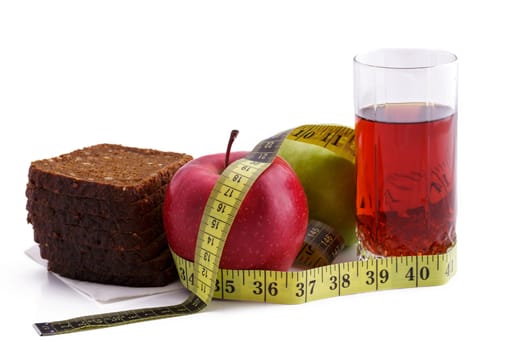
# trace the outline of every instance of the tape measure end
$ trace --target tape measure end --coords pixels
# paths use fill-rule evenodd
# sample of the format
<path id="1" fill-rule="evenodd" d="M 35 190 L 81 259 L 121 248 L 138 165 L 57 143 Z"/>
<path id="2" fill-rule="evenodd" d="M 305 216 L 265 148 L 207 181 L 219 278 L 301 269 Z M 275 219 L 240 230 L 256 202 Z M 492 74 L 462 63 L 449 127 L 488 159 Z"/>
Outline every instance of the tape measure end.
<path id="1" fill-rule="evenodd" d="M 47 322 L 42 322 L 44 323 L 37 323 L 33 324 L 33 327 L 40 336 L 46 336 L 58 334 L 57 333 L 53 326 L 51 324 Z"/>

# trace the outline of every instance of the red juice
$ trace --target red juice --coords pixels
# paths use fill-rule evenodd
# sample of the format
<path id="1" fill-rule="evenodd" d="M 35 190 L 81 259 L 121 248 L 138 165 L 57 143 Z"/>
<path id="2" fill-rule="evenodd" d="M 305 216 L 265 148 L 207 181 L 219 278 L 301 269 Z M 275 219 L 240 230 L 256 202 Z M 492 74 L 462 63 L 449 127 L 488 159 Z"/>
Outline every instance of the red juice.
<path id="1" fill-rule="evenodd" d="M 357 116 L 355 126 L 357 147 L 357 183 L 356 202 L 358 237 L 363 247 L 370 253 L 381 256 L 392 256 L 438 254 L 446 252 L 456 241 L 455 223 L 456 213 L 456 118 L 450 107 L 417 103 L 402 103 L 381 105 L 360 110 Z"/>

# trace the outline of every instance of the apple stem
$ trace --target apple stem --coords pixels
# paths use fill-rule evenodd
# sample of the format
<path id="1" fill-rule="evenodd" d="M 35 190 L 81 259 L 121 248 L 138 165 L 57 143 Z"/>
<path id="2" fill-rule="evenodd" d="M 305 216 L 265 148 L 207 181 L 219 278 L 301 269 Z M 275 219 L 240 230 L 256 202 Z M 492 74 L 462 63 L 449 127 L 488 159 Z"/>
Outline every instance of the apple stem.
<path id="1" fill-rule="evenodd" d="M 232 145 L 239 132 L 239 131 L 234 129 L 234 130 L 231 131 L 229 140 L 225 156 L 225 168 L 228 167 L 229 163 L 230 154 Z"/>

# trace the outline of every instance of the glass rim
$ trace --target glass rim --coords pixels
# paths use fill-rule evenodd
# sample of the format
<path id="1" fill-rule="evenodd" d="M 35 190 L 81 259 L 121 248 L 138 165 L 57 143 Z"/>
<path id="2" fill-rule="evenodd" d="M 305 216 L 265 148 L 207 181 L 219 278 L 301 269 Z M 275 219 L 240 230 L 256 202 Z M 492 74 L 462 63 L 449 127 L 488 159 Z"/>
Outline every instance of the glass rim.
<path id="1" fill-rule="evenodd" d="M 355 64 L 366 66 L 373 68 L 398 70 L 419 69 L 427 69 L 457 63 L 458 57 L 454 54 L 445 50 L 415 48 L 382 48 L 368 51 L 354 56 L 353 60 Z M 386 54 L 409 54 L 432 57 L 437 61 L 432 64 L 415 64 L 411 65 L 407 64 L 404 65 L 400 64 L 387 64 L 385 63 L 381 64 L 377 63 L 377 55 L 383 55 Z M 371 57 L 376 54 L 376 57 Z"/>

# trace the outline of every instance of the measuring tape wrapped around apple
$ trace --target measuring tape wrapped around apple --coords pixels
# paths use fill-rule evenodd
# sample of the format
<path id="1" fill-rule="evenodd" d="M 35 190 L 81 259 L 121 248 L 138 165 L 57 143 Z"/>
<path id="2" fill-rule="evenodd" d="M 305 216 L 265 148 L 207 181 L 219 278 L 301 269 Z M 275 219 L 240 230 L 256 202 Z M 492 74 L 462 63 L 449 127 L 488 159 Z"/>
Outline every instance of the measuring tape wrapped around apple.
<path id="1" fill-rule="evenodd" d="M 168 187 L 164 206 L 167 236 L 181 282 L 191 293 L 187 300 L 177 305 L 133 310 L 81 317 L 62 321 L 38 323 L 34 325 L 40 335 L 51 335 L 195 313 L 205 308 L 213 298 L 235 300 L 249 300 L 275 303 L 296 304 L 324 298 L 377 290 L 439 285 L 448 281 L 455 273 L 456 255 L 455 247 L 443 255 L 394 257 L 330 264 L 343 247 L 355 244 L 355 191 L 353 181 L 355 166 L 354 130 L 348 127 L 329 125 L 305 125 L 278 134 L 261 142 L 250 152 L 229 154 L 232 138 L 226 156 L 216 155 L 199 158 L 189 163 L 178 171 Z M 300 271 L 288 271 L 295 260 L 295 265 L 308 268 Z M 328 172 L 311 171 L 312 166 L 332 170 Z M 199 186 L 194 185 L 199 177 Z"/>

